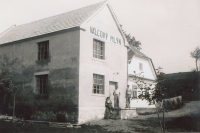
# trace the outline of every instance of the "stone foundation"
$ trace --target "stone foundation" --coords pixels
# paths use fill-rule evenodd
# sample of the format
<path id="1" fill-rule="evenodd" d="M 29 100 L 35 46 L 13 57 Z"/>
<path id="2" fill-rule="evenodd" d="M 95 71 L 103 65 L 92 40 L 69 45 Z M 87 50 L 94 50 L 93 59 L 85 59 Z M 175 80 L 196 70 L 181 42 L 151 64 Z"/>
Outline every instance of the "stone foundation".
<path id="1" fill-rule="evenodd" d="M 82 124 L 92 120 L 103 119 L 104 119 L 105 111 L 105 107 L 79 107 L 79 111 L 78 124 Z"/>
<path id="2" fill-rule="evenodd" d="M 42 121 L 61 122 L 67 122 L 81 124 L 85 123 L 92 120 L 105 119 L 103 118 L 112 119 L 130 119 L 137 116 L 136 109 L 127 109 L 115 108 L 112 110 L 112 114 L 104 107 L 79 107 L 77 112 L 76 108 L 72 111 L 60 111 L 56 112 L 48 111 L 49 112 L 41 111 L 37 111 L 32 115 L 32 119 L 35 120 Z"/>
<path id="3" fill-rule="evenodd" d="M 122 109 L 121 112 L 121 119 L 130 119 L 134 117 L 137 117 L 138 115 L 136 111 L 136 109 Z"/>
<path id="4" fill-rule="evenodd" d="M 65 111 L 35 111 L 31 117 L 32 120 L 41 121 L 59 122 L 64 122 L 77 123 L 78 119 L 78 112 L 77 108 L 68 108 L 70 109 L 66 109 Z"/>
<path id="5" fill-rule="evenodd" d="M 137 109 L 128 109 L 114 108 L 112 111 L 111 115 L 110 113 L 107 109 L 105 116 L 106 119 L 130 119 L 139 115 L 137 113 L 136 110 Z"/>

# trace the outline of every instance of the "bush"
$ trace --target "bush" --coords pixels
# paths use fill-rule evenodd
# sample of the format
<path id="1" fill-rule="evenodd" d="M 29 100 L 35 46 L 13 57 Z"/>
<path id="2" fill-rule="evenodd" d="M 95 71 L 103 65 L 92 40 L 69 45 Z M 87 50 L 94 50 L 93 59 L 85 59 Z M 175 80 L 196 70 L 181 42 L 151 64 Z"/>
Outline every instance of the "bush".
<path id="1" fill-rule="evenodd" d="M 165 99 L 167 100 L 163 100 L 163 105 L 165 109 L 165 110 L 169 109 L 169 100 Z"/>
<path id="2" fill-rule="evenodd" d="M 181 102 L 180 98 L 175 99 L 177 100 L 178 107 L 181 103 Z"/>
<path id="3" fill-rule="evenodd" d="M 172 99 L 171 103 L 171 107 L 169 108 L 174 109 L 176 108 L 176 103 L 175 99 Z"/>
<path id="4" fill-rule="evenodd" d="M 181 102 L 181 97 L 180 96 L 178 97 L 171 98 L 169 99 L 165 99 L 163 100 L 163 104 L 165 108 L 165 110 L 171 110 L 179 108 L 184 104 Z"/>

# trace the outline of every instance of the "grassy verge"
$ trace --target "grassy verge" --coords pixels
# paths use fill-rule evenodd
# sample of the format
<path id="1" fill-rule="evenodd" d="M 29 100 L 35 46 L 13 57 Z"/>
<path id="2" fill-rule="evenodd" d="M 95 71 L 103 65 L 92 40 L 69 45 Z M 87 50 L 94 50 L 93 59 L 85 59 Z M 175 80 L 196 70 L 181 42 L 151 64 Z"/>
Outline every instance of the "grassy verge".
<path id="1" fill-rule="evenodd" d="M 10 122 L 0 121 L 0 133 L 61 133 L 65 132 L 70 133 L 119 133 L 140 132 L 160 132 L 159 122 L 156 114 L 151 114 L 149 115 L 140 115 L 137 117 L 126 120 L 115 120 L 111 119 L 105 120 L 95 120 L 88 123 L 84 125 L 83 124 L 81 128 L 63 128 L 65 129 L 51 127 L 48 125 L 43 125 L 19 124 L 17 123 L 13 124 Z M 169 132 L 200 132 L 200 101 L 194 101 L 190 102 L 188 102 L 181 108 L 176 110 L 168 111 L 170 112 L 165 112 L 165 121 L 166 131 Z M 162 113 L 160 113 L 160 116 L 162 116 Z"/>

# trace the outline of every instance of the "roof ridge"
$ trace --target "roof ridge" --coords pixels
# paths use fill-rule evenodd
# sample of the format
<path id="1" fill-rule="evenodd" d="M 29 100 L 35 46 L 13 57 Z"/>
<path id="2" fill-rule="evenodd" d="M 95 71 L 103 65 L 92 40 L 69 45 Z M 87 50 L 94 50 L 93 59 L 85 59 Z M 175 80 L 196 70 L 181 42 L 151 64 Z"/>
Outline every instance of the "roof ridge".
<path id="1" fill-rule="evenodd" d="M 129 45 L 131 49 L 134 53 L 139 55 L 142 56 L 146 57 L 147 58 L 151 58 L 149 57 L 145 54 L 139 50 L 134 46 L 129 44 Z M 135 49 L 136 52 L 134 52 Z M 134 50 L 133 51 L 133 49 L 134 49 Z"/>
<path id="2" fill-rule="evenodd" d="M 72 12 L 82 9 L 94 6 L 95 5 L 101 4 L 102 2 L 102 6 L 104 2 L 105 3 L 109 0 L 104 0 L 106 1 L 102 1 L 98 3 L 93 4 L 86 6 L 71 10 L 67 12 L 62 13 L 51 16 L 36 20 L 26 23 L 18 25 L 15 25 L 15 27 L 19 27 L 24 25 L 33 23 L 44 20 L 50 18 L 51 18 L 62 15 Z"/>
<path id="3" fill-rule="evenodd" d="M 84 23 L 87 19 L 88 18 L 94 14 L 106 4 L 108 3 L 107 0 L 87 6 L 79 8 L 66 12 L 48 17 L 30 22 L 16 26 L 15 28 L 3 33 L 0 37 L 0 45 L 29 38 L 38 36 L 55 32 L 68 29 L 71 28 L 77 27 Z"/>
<path id="4" fill-rule="evenodd" d="M 16 27 L 15 23 L 14 25 L 10 27 L 1 33 L 0 32 L 0 36 L 4 34 L 10 30 Z"/>

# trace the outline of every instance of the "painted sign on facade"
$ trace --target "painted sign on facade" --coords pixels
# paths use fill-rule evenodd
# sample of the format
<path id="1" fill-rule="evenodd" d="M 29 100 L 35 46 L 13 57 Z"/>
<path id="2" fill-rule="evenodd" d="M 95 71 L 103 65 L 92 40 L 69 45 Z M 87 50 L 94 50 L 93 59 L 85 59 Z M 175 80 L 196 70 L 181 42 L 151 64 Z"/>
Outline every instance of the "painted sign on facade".
<path id="1" fill-rule="evenodd" d="M 91 27 L 90 25 L 90 33 L 104 40 L 117 44 L 121 45 L 121 39 L 117 37 L 111 35 L 105 32 L 94 27 Z"/>

